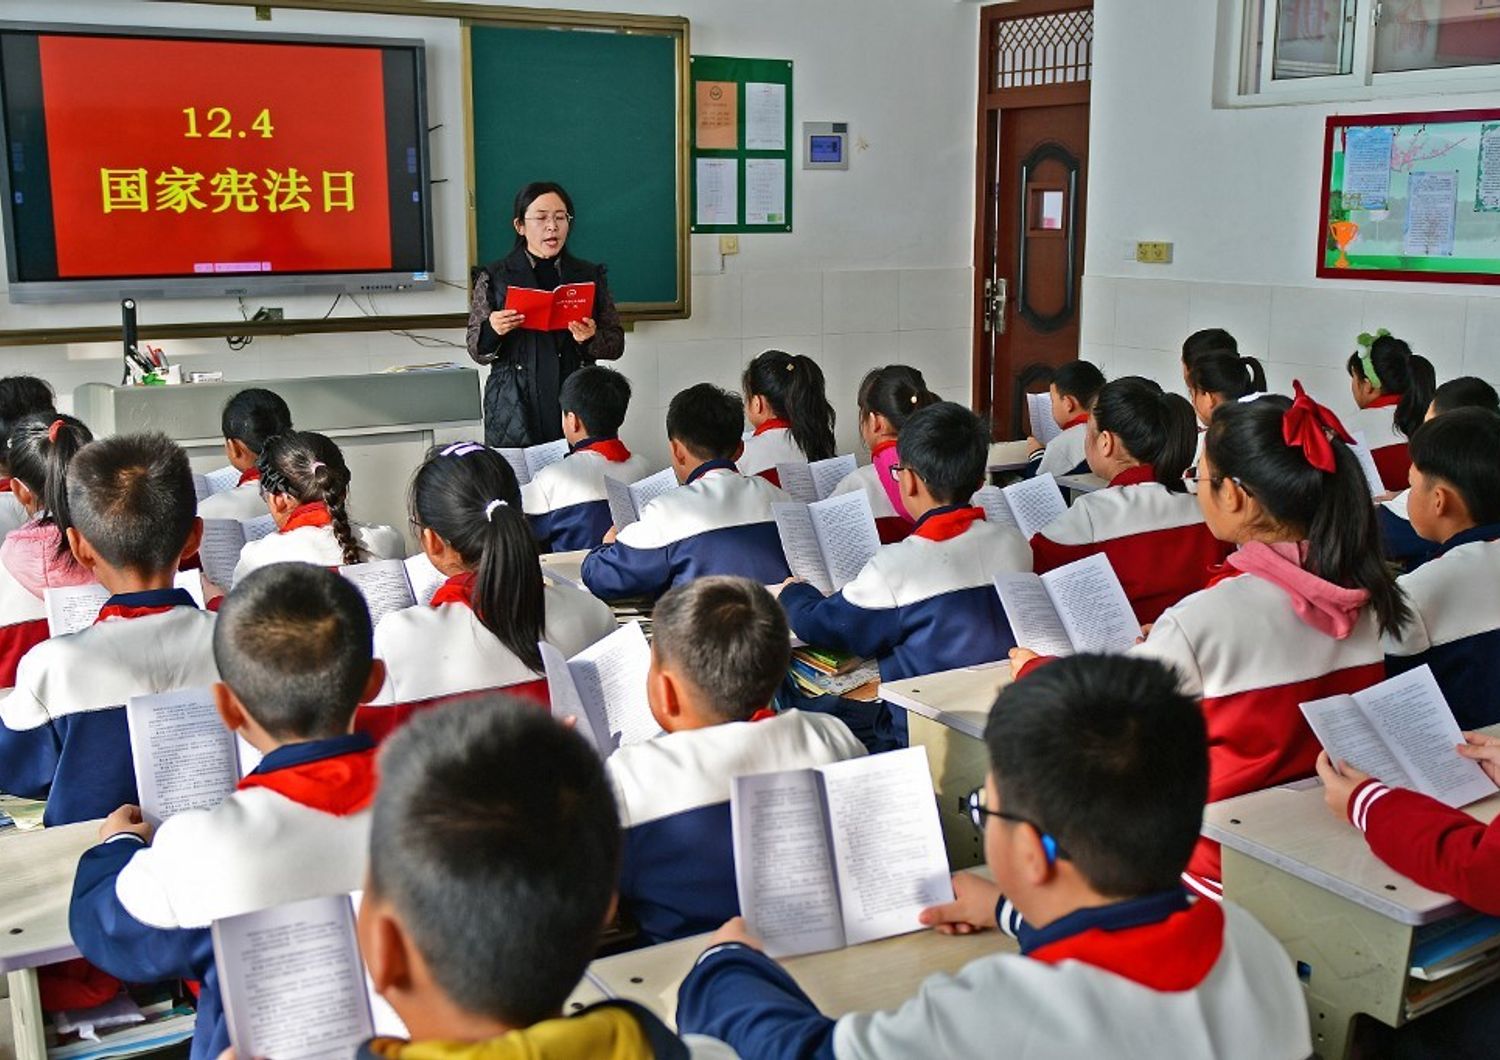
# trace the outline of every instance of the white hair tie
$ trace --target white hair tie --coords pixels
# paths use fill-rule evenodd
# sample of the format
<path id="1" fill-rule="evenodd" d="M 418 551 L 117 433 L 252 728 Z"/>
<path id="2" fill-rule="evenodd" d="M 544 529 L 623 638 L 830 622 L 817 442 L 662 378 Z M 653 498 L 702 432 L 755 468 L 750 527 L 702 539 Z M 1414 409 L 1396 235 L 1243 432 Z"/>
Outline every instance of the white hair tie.
<path id="1" fill-rule="evenodd" d="M 507 502 L 502 499 L 494 499 L 489 502 L 484 510 L 484 514 L 487 522 L 492 522 L 493 514 L 496 508 L 504 506 L 508 507 Z"/>
<path id="2" fill-rule="evenodd" d="M 485 451 L 486 447 L 470 440 L 452 443 L 440 451 L 439 455 L 443 457 L 456 456 L 463 456 L 475 452 Z"/>
<path id="3" fill-rule="evenodd" d="M 315 459 L 311 464 L 309 470 L 309 474 L 315 474 L 319 468 L 326 468 L 327 465 L 323 462 Z"/>

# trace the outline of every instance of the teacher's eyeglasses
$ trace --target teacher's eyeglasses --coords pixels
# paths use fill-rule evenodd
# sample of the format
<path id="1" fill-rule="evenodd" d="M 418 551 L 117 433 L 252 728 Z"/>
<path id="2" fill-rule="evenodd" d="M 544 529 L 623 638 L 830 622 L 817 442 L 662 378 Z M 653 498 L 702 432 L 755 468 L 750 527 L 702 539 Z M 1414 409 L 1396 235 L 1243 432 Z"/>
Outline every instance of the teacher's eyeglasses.
<path id="1" fill-rule="evenodd" d="M 525 215 L 524 219 L 529 222 L 544 226 L 550 221 L 558 227 L 564 227 L 570 224 L 573 219 L 573 215 L 563 212 L 558 212 L 550 214 Z"/>

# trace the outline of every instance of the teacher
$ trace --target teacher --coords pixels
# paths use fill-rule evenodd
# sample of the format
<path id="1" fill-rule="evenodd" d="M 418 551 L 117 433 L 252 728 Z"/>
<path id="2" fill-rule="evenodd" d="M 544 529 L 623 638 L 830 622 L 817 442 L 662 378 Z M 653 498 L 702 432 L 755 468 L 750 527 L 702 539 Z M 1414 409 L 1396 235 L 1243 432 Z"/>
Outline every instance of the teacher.
<path id="1" fill-rule="evenodd" d="M 474 281 L 467 332 L 467 350 L 475 363 L 492 365 L 485 389 L 483 407 L 486 445 L 510 447 L 533 445 L 562 438 L 559 392 L 563 379 L 584 364 L 621 357 L 625 333 L 605 280 L 606 268 L 574 257 L 564 249 L 574 220 L 573 202 L 564 188 L 553 182 L 534 182 L 523 187 L 515 198 L 512 218 L 517 240 L 511 254 L 482 268 Z M 546 331 L 523 326 L 523 313 L 504 308 L 509 287 L 553 290 L 565 284 L 595 283 L 593 312 L 563 329 Z"/>

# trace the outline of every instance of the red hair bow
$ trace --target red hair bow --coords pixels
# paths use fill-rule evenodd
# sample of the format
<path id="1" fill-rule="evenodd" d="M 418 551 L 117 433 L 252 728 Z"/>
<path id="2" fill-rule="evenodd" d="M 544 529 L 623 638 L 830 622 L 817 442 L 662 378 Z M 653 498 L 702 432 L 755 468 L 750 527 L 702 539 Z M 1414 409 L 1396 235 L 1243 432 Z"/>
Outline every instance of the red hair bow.
<path id="1" fill-rule="evenodd" d="M 1293 380 L 1295 398 L 1293 404 L 1283 415 L 1282 430 L 1284 441 L 1289 446 L 1299 447 L 1310 466 L 1326 473 L 1333 473 L 1336 465 L 1331 439 L 1336 438 L 1348 444 L 1354 441 L 1334 413 L 1308 396 L 1299 381 Z"/>

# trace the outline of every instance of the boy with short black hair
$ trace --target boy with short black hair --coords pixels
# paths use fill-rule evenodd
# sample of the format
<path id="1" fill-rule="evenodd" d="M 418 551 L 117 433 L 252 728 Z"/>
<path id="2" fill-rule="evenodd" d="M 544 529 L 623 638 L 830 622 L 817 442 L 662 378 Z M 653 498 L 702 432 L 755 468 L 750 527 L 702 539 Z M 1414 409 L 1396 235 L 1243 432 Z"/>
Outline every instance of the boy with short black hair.
<path id="1" fill-rule="evenodd" d="M 770 506 L 790 498 L 761 477 L 741 475 L 734 463 L 742 451 L 743 408 L 739 396 L 704 382 L 677 393 L 670 404 L 666 419 L 672 466 L 681 486 L 649 502 L 636 522 L 605 535 L 605 544 L 593 550 L 581 565 L 585 586 L 599 598 L 657 597 L 671 587 L 710 574 L 741 575 L 764 585 L 780 583 L 789 573 Z"/>
<path id="2" fill-rule="evenodd" d="M 43 380 L 29 375 L 18 375 L 0 378 L 0 538 L 23 525 L 29 517 L 25 509 L 12 494 L 7 456 L 9 437 L 16 424 L 29 415 L 38 414 L 55 415 L 55 397 L 51 386 Z"/>
<path id="3" fill-rule="evenodd" d="M 1031 475 L 1049 473 L 1055 476 L 1087 472 L 1085 446 L 1088 418 L 1093 402 L 1106 381 L 1102 372 L 1089 361 L 1079 360 L 1063 364 L 1055 369 L 1049 389 L 1053 418 L 1061 432 L 1044 445 L 1034 437 L 1028 437 L 1030 467 L 1027 472 Z"/>
<path id="4" fill-rule="evenodd" d="M 197 551 L 202 531 L 186 452 L 163 434 L 146 433 L 95 440 L 80 450 L 69 466 L 66 491 L 71 525 L 65 531 L 73 555 L 111 594 L 92 627 L 45 641 L 29 651 L 18 664 L 15 688 L 0 701 L 0 790 L 48 801 L 44 819 L 49 826 L 100 817 L 137 798 L 123 705 L 132 697 L 212 684 L 218 679 L 212 651 L 213 615 L 198 608 L 190 594 L 173 586 L 180 562 Z"/>
<path id="5" fill-rule="evenodd" d="M 213 689 L 222 722 L 263 755 L 259 764 L 217 809 L 178 812 L 153 833 L 135 805 L 121 805 L 100 826 L 101 843 L 84 854 L 75 879 L 69 926 L 84 958 L 113 975 L 135 982 L 182 978 L 202 983 L 191 1056 L 195 1060 L 214 1058 L 229 1044 L 209 931 L 213 920 L 307 898 L 357 890 L 363 878 L 375 781 L 373 741 L 351 731 L 355 708 L 380 690 L 385 670 L 372 656 L 372 633 L 367 605 L 353 585 L 332 571 L 308 564 L 279 564 L 260 569 L 238 584 L 221 609 L 212 642 L 222 679 Z"/>
<path id="6" fill-rule="evenodd" d="M 204 518 L 247 520 L 266 515 L 268 510 L 259 488 L 260 473 L 256 462 L 268 439 L 292 430 L 291 414 L 286 402 L 275 392 L 262 388 L 248 388 L 232 395 L 222 411 L 221 422 L 225 453 L 231 467 L 241 474 L 235 487 L 209 496 L 199 503 L 198 512 Z"/>
<path id="7" fill-rule="evenodd" d="M 955 976 L 934 976 L 912 1000 L 893 1011 L 825 1018 L 781 967 L 763 955 L 738 919 L 725 925 L 680 988 L 677 1015 L 680 1029 L 719 1036 L 746 1058 L 815 1054 L 848 1058 L 909 1056 L 990 1057 L 1002 1041 L 1011 1057 L 1089 1056 L 1144 1057 L 1214 1055 L 1222 1060 L 1300 1058 L 1311 1054 L 1306 1005 L 1292 963 L 1275 939 L 1249 915 L 1231 904 L 1190 898 L 1178 881 L 1197 840 L 1207 788 L 1206 731 L 1199 705 L 1178 691 L 1173 672 L 1153 659 L 1076 654 L 1002 690 L 985 726 L 990 768 L 985 785 L 964 801 L 982 838 L 993 883 L 967 872 L 955 875 L 955 902 L 923 911 L 923 921 L 949 933 L 996 927 L 1003 896 L 1023 920 L 1017 932 L 1022 954 L 1003 953 L 973 961 Z"/>
<path id="8" fill-rule="evenodd" d="M 841 721 L 826 714 L 789 710 L 778 715 L 768 707 L 790 664 L 790 642 L 785 616 L 765 588 L 744 578 L 706 577 L 669 591 L 655 606 L 648 693 L 654 717 L 668 735 L 618 749 L 607 761 L 626 834 L 620 889 L 621 899 L 648 941 L 657 942 L 711 930 L 738 911 L 729 802 L 733 776 L 763 772 L 808 768 L 865 754 L 864 747 Z"/>
<path id="9" fill-rule="evenodd" d="M 632 455 L 618 436 L 631 398 L 631 384 L 620 372 L 590 364 L 573 372 L 563 382 L 559 393 L 563 435 L 571 448 L 567 458 L 543 468 L 521 489 L 523 508 L 543 552 L 560 552 L 599 546 L 612 523 L 604 481 L 606 475 L 628 484 L 649 474 L 645 460 Z"/>
<path id="10" fill-rule="evenodd" d="M 375 803 L 368 876 L 358 922 L 360 945 L 373 985 L 405 1023 L 413 1040 L 374 1039 L 359 1051 L 360 1060 L 405 1060 L 449 1056 L 580 1056 L 641 1060 L 657 1057 L 730 1057 L 722 1044 L 701 1039 L 684 1043 L 647 1010 L 630 1002 L 606 1001 L 564 1018 L 561 1010 L 593 957 L 612 908 L 620 842 L 615 806 L 598 757 L 583 739 L 526 703 L 498 696 L 420 714 L 390 738 L 380 757 L 381 785 Z"/>
<path id="11" fill-rule="evenodd" d="M 1470 729 L 1500 722 L 1500 701 L 1494 692 L 1500 681 L 1500 493 L 1500 416 L 1481 408 L 1460 408 L 1425 422 L 1410 439 L 1411 467 L 1407 509 L 1413 530 L 1436 547 L 1435 557 L 1397 581 L 1409 601 L 1414 618 L 1398 634 L 1384 634 L 1387 670 L 1393 675 L 1428 664 L 1462 728 Z"/>
<path id="12" fill-rule="evenodd" d="M 1015 642 L 993 583 L 997 574 L 1032 570 L 1032 552 L 1017 530 L 985 522 L 983 511 L 967 502 L 983 482 L 988 451 L 988 431 L 974 412 L 953 402 L 939 402 L 920 409 L 907 420 L 898 442 L 898 486 L 904 506 L 916 521 L 907 539 L 882 547 L 853 580 L 827 599 L 812 585 L 791 579 L 778 594 L 793 631 L 805 642 L 877 660 L 883 682 L 1004 659 Z M 905 715 L 876 714 L 870 739 L 880 739 L 889 728 L 896 743 L 906 743 Z"/>

